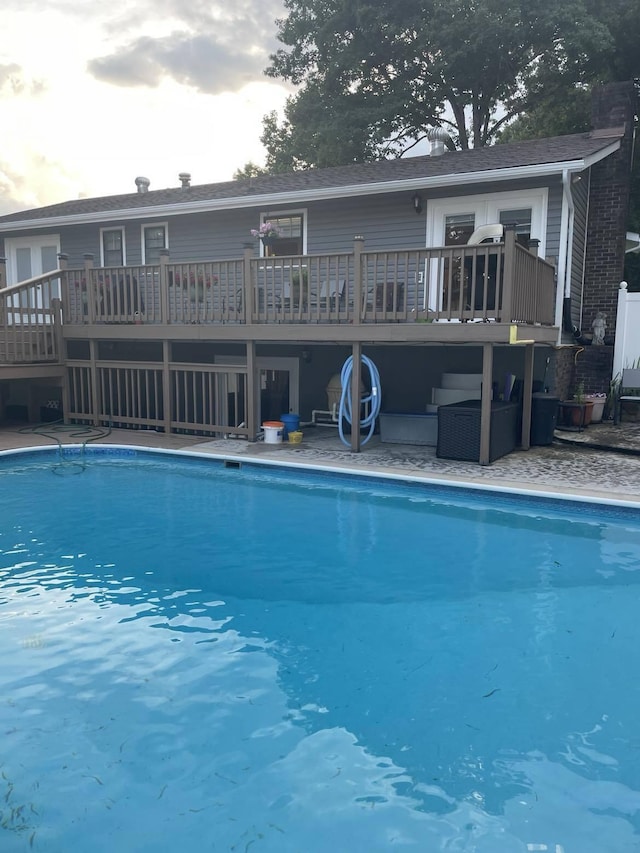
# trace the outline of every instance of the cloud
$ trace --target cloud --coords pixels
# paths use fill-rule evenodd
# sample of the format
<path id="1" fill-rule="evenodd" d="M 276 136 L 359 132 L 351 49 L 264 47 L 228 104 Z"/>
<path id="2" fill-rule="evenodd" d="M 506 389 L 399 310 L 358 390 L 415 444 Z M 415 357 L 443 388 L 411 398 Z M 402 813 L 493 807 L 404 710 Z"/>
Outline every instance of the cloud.
<path id="1" fill-rule="evenodd" d="M 210 2 L 193 2 L 186 4 L 181 0 L 160 0 L 160 8 L 154 10 L 157 19 L 151 21 L 144 10 L 134 8 L 127 17 L 118 19 L 118 32 L 145 32 L 117 47 L 109 54 L 91 60 L 88 64 L 88 72 L 101 81 L 120 86 L 140 86 L 157 87 L 165 78 L 171 78 L 180 84 L 190 86 L 202 93 L 217 95 L 226 92 L 236 92 L 252 81 L 261 80 L 270 55 L 277 47 L 275 20 L 283 11 L 281 0 L 268 0 L 259 8 L 246 0 L 239 0 L 231 6 L 212 6 Z M 160 32 L 163 23 L 172 25 L 171 31 Z"/>
<path id="2" fill-rule="evenodd" d="M 0 216 L 28 208 L 37 207 L 53 203 L 65 198 L 79 197 L 80 193 L 78 182 L 64 165 L 24 146 L 21 151 L 21 157 L 10 160 L 0 160 Z"/>
<path id="3" fill-rule="evenodd" d="M 181 84 L 188 85 L 203 93 L 218 94 L 237 91 L 250 82 L 260 78 L 267 61 L 267 53 L 250 47 L 242 49 L 222 45 L 213 37 L 205 35 L 192 36 L 186 33 L 175 33 L 170 36 L 158 39 L 143 37 L 108 56 L 92 60 L 88 65 L 89 72 L 101 81 L 121 86 L 158 86 L 166 76 Z"/>
<path id="4" fill-rule="evenodd" d="M 21 67 L 15 63 L 0 64 L 0 95 L 18 96 L 23 95 L 36 95 L 41 93 L 45 88 L 44 82 L 40 80 L 32 80 L 26 77 L 23 72 Z"/>

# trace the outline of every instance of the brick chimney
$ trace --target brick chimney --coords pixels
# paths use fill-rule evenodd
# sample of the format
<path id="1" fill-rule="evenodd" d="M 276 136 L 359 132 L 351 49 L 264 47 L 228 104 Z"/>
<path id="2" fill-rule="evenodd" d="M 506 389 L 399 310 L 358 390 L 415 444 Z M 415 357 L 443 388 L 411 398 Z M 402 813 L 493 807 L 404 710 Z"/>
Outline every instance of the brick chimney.
<path id="1" fill-rule="evenodd" d="M 625 245 L 629 204 L 631 163 L 633 150 L 634 118 L 638 105 L 638 92 L 633 81 L 606 84 L 593 89 L 592 96 L 592 133 L 606 140 L 608 130 L 618 129 L 624 132 L 620 150 L 591 167 L 588 233 L 585 261 L 585 279 L 581 326 L 586 333 L 590 332 L 596 313 L 600 310 L 606 314 L 607 336 L 614 333 L 616 317 L 618 288 L 623 276 Z"/>

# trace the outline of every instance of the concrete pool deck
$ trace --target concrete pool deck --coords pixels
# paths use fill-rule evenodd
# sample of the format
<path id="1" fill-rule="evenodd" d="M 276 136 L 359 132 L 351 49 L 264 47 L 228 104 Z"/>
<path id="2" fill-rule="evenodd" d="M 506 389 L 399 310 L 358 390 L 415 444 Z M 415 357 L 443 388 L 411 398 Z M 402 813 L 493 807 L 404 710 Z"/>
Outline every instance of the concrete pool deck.
<path id="1" fill-rule="evenodd" d="M 265 461 L 421 479 L 428 481 L 477 484 L 488 487 L 629 502 L 640 505 L 640 424 L 631 423 L 616 427 L 611 424 L 592 425 L 581 433 L 557 432 L 553 444 L 531 448 L 527 451 L 517 450 L 485 467 L 474 463 L 436 458 L 435 448 L 383 443 L 375 435 L 359 454 L 354 454 L 342 444 L 334 427 L 305 428 L 303 441 L 300 445 L 249 443 L 242 440 L 159 433 L 143 430 L 100 430 L 99 437 L 91 439 L 90 444 L 112 444 L 201 453 L 231 459 Z M 0 427 L 0 451 L 32 447 L 81 444 L 91 436 L 91 427 L 70 426 L 61 430 L 52 425 L 41 425 L 37 432 L 18 426 Z"/>

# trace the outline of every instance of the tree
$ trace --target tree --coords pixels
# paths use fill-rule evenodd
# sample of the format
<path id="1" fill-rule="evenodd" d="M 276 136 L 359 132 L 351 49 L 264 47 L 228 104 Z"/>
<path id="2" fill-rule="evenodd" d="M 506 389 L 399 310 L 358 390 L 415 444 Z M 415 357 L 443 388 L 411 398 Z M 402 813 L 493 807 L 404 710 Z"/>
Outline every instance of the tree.
<path id="1" fill-rule="evenodd" d="M 499 134 L 500 141 L 536 138 L 580 132 L 590 128 L 590 92 L 593 87 L 603 83 L 636 79 L 640 77 L 640 53 L 637 47 L 638 30 L 636 5 L 628 0 L 584 0 L 587 15 L 607 34 L 605 41 L 587 56 L 583 56 L 579 64 L 554 67 L 540 66 L 534 81 L 533 96 L 527 110 Z"/>
<path id="2" fill-rule="evenodd" d="M 269 173 L 269 170 L 256 164 L 249 160 L 243 167 L 237 169 L 233 174 L 233 180 L 238 180 L 249 179 L 253 177 L 258 177 Z"/>
<path id="3" fill-rule="evenodd" d="M 541 73 L 578 77 L 601 53 L 611 49 L 612 37 L 608 27 L 590 13 L 585 4 L 597 0 L 517 0 L 399 0 L 387 5 L 374 0 L 284 0 L 289 15 L 279 22 L 278 38 L 285 46 L 272 56 L 267 75 L 284 78 L 301 88 L 287 103 L 281 125 L 272 114 L 265 120 L 263 138 L 269 168 L 326 166 L 404 153 L 423 137 L 428 125 L 444 124 L 459 147 L 482 146 L 492 141 L 503 126 L 541 99 L 545 91 L 537 85 Z"/>

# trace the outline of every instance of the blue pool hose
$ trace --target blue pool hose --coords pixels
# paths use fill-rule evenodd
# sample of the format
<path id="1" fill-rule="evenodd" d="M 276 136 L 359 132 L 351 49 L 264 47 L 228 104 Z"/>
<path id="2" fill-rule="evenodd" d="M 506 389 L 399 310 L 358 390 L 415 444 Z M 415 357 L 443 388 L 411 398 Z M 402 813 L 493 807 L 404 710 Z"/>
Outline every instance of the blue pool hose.
<path id="1" fill-rule="evenodd" d="M 370 385 L 371 390 L 368 396 L 361 398 L 360 405 L 370 403 L 370 413 L 359 421 L 359 428 L 368 427 L 370 432 L 363 438 L 361 443 L 365 444 L 373 435 L 376 420 L 380 412 L 381 404 L 381 387 L 379 373 L 374 363 L 367 356 L 361 355 L 361 362 L 369 369 Z M 347 447 L 351 442 L 345 438 L 343 427 L 343 419 L 352 426 L 352 390 L 353 356 L 348 356 L 341 370 L 341 393 L 338 422 L 338 429 L 341 440 Z"/>

